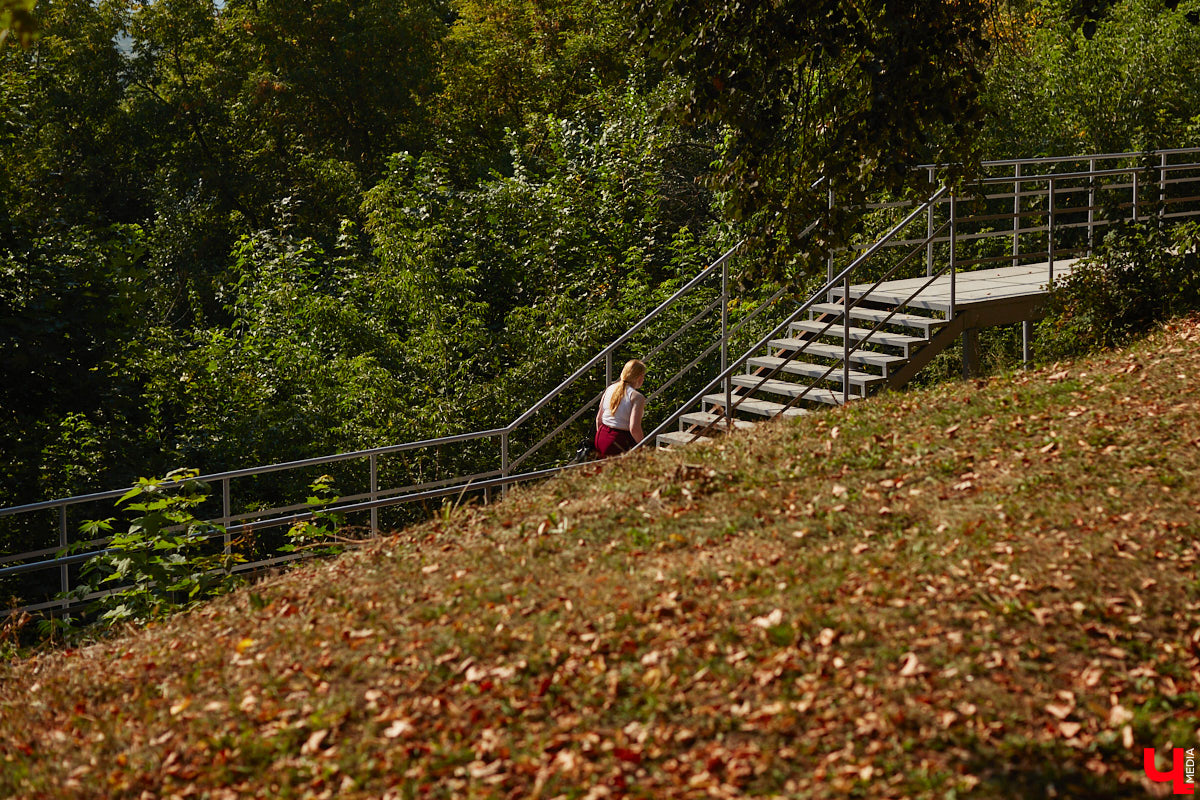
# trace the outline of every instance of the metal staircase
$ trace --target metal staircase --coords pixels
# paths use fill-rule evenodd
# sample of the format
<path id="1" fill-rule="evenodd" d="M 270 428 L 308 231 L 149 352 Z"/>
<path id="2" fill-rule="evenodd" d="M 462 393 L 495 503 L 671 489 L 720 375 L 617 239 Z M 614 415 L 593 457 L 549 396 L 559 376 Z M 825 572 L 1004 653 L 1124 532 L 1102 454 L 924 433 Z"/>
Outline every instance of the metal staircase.
<path id="1" fill-rule="evenodd" d="M 859 253 L 837 274 L 831 257 L 826 283 L 769 334 L 738 358 L 690 402 L 695 405 L 673 415 L 651 434 L 660 449 L 704 440 L 772 418 L 797 416 L 863 399 L 874 392 L 902 387 L 937 355 L 962 338 L 965 373 L 976 367 L 975 339 L 980 328 L 1021 322 L 1025 361 L 1030 360 L 1031 323 L 1040 317 L 1050 286 L 1070 272 L 1079 257 L 1090 254 L 1102 229 L 1125 219 L 1139 220 L 1153 214 L 1164 221 L 1200 216 L 1198 150 L 1175 150 L 1133 157 L 1129 154 L 992 163 L 984 167 L 1011 170 L 983 177 L 972 194 L 957 198 L 944 186 Z M 867 210 L 913 208 L 899 203 L 884 203 Z"/>
<path id="2" fill-rule="evenodd" d="M 948 325 L 948 320 L 933 316 L 900 312 L 893 308 L 851 301 L 847 321 L 846 304 L 839 298 L 836 302 L 816 303 L 808 310 L 808 319 L 789 323 L 787 335 L 769 340 L 762 354 L 745 358 L 747 373 L 730 375 L 731 397 L 715 392 L 702 396 L 703 411 L 682 414 L 679 431 L 663 432 L 656 437 L 660 449 L 706 439 L 729 428 L 724 409 L 731 406 L 734 429 L 748 429 L 757 421 L 782 416 L 801 416 L 823 407 L 840 405 L 869 396 L 872 391 L 889 386 L 889 380 L 931 341 L 934 334 Z M 843 369 L 848 355 L 850 369 Z"/>

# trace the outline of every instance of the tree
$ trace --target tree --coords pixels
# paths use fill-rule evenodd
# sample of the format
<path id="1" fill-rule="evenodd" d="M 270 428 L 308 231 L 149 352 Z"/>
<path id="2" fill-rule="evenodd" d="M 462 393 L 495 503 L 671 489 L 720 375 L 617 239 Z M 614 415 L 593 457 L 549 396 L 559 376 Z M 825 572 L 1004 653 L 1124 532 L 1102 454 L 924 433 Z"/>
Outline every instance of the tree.
<path id="1" fill-rule="evenodd" d="M 527 114 L 555 114 L 566 117 L 595 102 L 597 92 L 614 85 L 626 76 L 633 54 L 627 44 L 623 7 L 609 0 L 451 0 L 456 17 L 444 44 L 440 75 L 443 86 L 436 103 L 434 122 L 450 167 L 463 183 L 470 183 L 496 168 L 506 168 L 505 130 L 522 130 Z"/>
<path id="2" fill-rule="evenodd" d="M 1009 46 L 997 48 L 994 65 L 989 69 L 985 99 L 987 110 L 986 140 L 989 157 L 1004 157 L 1122 151 L 1189 146 L 1200 138 L 1200 70 L 1200 9 L 1196 5 L 1155 0 L 1124 0 L 1110 5 L 1098 19 L 1081 21 L 1070 4 L 1048 0 L 1031 8 L 1024 18 L 1025 37 Z"/>
<path id="3" fill-rule="evenodd" d="M 691 91 L 681 111 L 692 122 L 718 124 L 725 133 L 724 156 L 717 179 L 729 215 L 748 222 L 779 269 L 798 245 L 798 233 L 825 211 L 829 185 L 810 188 L 818 179 L 828 178 L 839 204 L 854 203 L 882 190 L 900 190 L 912 184 L 911 166 L 927 161 L 958 161 L 968 157 L 980 122 L 981 59 L 986 50 L 984 6 L 979 0 L 865 0 L 794 0 L 771 3 L 711 3 L 706 0 L 641 0 L 638 6 L 638 35 L 656 58 L 685 79 Z M 833 219 L 831 234 L 845 233 L 846 227 Z"/>

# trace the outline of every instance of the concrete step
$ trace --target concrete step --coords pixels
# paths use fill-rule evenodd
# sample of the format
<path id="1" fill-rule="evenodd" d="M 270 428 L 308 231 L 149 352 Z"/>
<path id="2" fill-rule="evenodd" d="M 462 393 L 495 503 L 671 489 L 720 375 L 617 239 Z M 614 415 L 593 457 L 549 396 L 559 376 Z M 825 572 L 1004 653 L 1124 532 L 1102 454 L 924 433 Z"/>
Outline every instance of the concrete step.
<path id="1" fill-rule="evenodd" d="M 702 429 L 713 425 L 713 432 L 725 432 L 727 428 L 724 415 L 710 412 L 694 412 L 682 415 L 680 420 L 683 425 L 697 426 Z M 734 418 L 734 430 L 743 430 L 755 427 L 756 422 Z"/>
<path id="2" fill-rule="evenodd" d="M 883 330 L 874 331 L 870 329 L 851 326 L 848 331 L 852 342 L 867 340 L 867 344 L 897 348 L 901 350 L 906 357 L 911 357 L 913 349 L 927 343 L 927 339 L 890 332 Z M 844 326 L 839 323 L 829 324 L 819 321 L 797 321 L 790 324 L 791 330 L 817 335 L 829 336 L 841 341 L 845 332 Z"/>
<path id="3" fill-rule="evenodd" d="M 804 354 L 837 360 L 841 360 L 844 352 L 842 346 L 825 344 L 818 342 L 787 338 L 783 339 L 771 340 L 768 346 L 789 351 L 800 351 Z M 896 356 L 867 350 L 856 350 L 849 355 L 852 363 L 866 364 L 886 369 L 897 368 L 909 359 L 900 356 Z"/>
<path id="4" fill-rule="evenodd" d="M 888 324 L 918 330 L 928 339 L 932 331 L 947 324 L 947 320 L 943 319 L 897 312 L 888 317 L 891 312 L 879 309 L 858 307 L 851 308 L 850 314 L 851 320 L 861 320 L 876 323 L 882 322 L 886 319 Z M 843 309 L 843 305 L 839 303 L 819 303 L 812 306 L 810 310 L 817 314 L 841 316 Z"/>
<path id="5" fill-rule="evenodd" d="M 656 438 L 656 446 L 663 449 L 690 444 L 697 442 L 705 442 L 712 441 L 711 437 L 703 436 L 698 436 L 692 433 L 675 431 L 658 434 Z"/>
<path id="6" fill-rule="evenodd" d="M 761 378 L 750 375 L 733 376 L 733 381 L 736 385 L 751 389 L 762 384 L 757 391 L 793 398 L 805 393 L 802 401 L 817 402 L 830 405 L 842 405 L 844 401 L 843 393 L 820 387 L 809 388 L 810 384 L 773 379 L 769 379 L 765 381 Z M 850 401 L 861 399 L 861 396 L 852 393 L 848 396 Z M 745 405 L 744 401 L 737 409 L 741 410 Z"/>
<path id="7" fill-rule="evenodd" d="M 740 399 L 735 395 L 733 402 L 737 404 L 736 409 L 741 412 L 750 413 L 766 417 L 774 417 L 782 413 L 787 417 L 803 416 L 809 413 L 808 409 L 794 407 L 785 409 L 784 405 L 755 398 Z M 703 397 L 704 402 L 711 406 L 723 407 L 725 403 L 724 393 L 707 395 Z"/>
<path id="8" fill-rule="evenodd" d="M 747 364 L 752 368 L 757 368 L 773 371 L 782 365 L 780 371 L 808 378 L 812 380 L 820 378 L 829 370 L 828 366 L 794 361 L 786 362 L 783 358 L 775 356 L 765 356 L 747 359 Z M 877 374 L 858 371 L 852 369 L 849 375 L 851 385 L 863 388 L 887 380 L 882 376 Z M 839 366 L 825 379 L 840 384 L 843 378 L 843 371 Z"/>

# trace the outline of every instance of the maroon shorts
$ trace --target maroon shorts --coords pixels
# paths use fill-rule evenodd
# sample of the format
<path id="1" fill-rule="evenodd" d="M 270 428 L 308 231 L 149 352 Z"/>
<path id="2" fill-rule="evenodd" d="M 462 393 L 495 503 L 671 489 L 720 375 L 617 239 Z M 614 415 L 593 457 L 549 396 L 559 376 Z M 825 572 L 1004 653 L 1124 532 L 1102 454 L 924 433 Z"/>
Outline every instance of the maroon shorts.
<path id="1" fill-rule="evenodd" d="M 630 431 L 621 429 L 615 429 L 601 423 L 598 428 L 594 441 L 596 449 L 602 457 L 608 457 L 625 452 L 632 448 L 636 443 Z"/>

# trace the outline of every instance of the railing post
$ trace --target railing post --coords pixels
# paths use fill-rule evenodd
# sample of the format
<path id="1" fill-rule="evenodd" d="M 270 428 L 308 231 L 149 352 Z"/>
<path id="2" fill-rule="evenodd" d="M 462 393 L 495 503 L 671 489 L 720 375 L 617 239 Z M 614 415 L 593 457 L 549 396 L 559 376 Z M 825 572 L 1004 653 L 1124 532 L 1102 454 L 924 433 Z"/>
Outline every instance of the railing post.
<path id="1" fill-rule="evenodd" d="M 373 453 L 369 457 L 369 461 L 370 501 L 375 502 L 378 498 L 378 482 L 377 455 Z M 372 536 L 379 536 L 378 513 L 378 508 L 372 507 L 370 514 L 370 523 Z"/>
<path id="2" fill-rule="evenodd" d="M 722 262 L 721 283 L 721 341 L 720 364 L 722 373 L 726 372 L 728 360 L 728 312 L 729 302 L 728 279 L 728 258 Z M 726 376 L 724 389 L 726 398 L 725 414 L 727 430 L 733 431 L 733 424 L 731 412 L 731 376 Z"/>
<path id="3" fill-rule="evenodd" d="M 844 278 L 843 293 L 844 307 L 842 316 L 843 320 L 843 392 L 842 405 L 847 405 L 850 389 L 849 371 L 850 335 L 850 307 L 851 303 L 850 290 L 851 285 L 849 272 Z"/>
<path id="4" fill-rule="evenodd" d="M 1049 281 L 1052 285 L 1054 278 L 1055 254 L 1055 219 L 1056 215 L 1055 196 L 1055 181 L 1052 176 L 1049 180 L 1048 213 L 1048 248 L 1047 253 L 1048 259 Z"/>
<path id="5" fill-rule="evenodd" d="M 228 532 L 228 528 L 231 522 L 231 490 L 229 477 L 222 479 L 222 526 L 224 530 L 224 554 L 229 555 L 231 551 L 231 537 Z"/>
<path id="6" fill-rule="evenodd" d="M 67 507 L 64 505 L 60 507 L 60 522 L 59 541 L 60 547 L 64 553 L 69 544 L 68 534 L 67 511 Z M 65 597 L 70 588 L 69 579 L 69 568 L 67 564 L 61 564 L 59 569 L 60 573 L 60 584 L 62 595 Z M 64 600 L 62 605 L 63 609 L 68 607 L 68 601 Z"/>
<path id="7" fill-rule="evenodd" d="M 957 211 L 956 194 L 952 192 L 950 196 L 950 211 L 949 234 L 950 242 L 949 263 L 950 285 L 950 298 L 948 320 L 953 320 L 956 314 L 956 253 L 957 231 Z"/>
<path id="8" fill-rule="evenodd" d="M 826 238 L 827 245 L 830 240 L 831 218 L 834 208 L 834 195 L 832 185 L 832 181 L 830 181 L 827 193 Z M 831 247 L 827 257 L 827 272 L 826 283 L 831 282 L 835 276 L 835 262 L 833 249 Z M 833 303 L 833 293 L 831 289 L 825 301 Z"/>
<path id="9" fill-rule="evenodd" d="M 927 213 L 927 225 L 926 236 L 927 240 L 926 253 L 926 277 L 931 276 L 933 272 L 934 248 L 933 240 L 935 203 L 931 203 Z M 935 191 L 935 183 L 936 176 L 935 167 L 931 166 L 928 171 L 930 188 L 931 192 Z"/>
<path id="10" fill-rule="evenodd" d="M 505 430 L 501 436 L 501 477 L 507 478 L 509 469 L 508 465 L 509 459 L 509 431 Z M 501 488 L 501 497 L 506 496 L 508 491 L 508 485 L 506 481 Z"/>
<path id="11" fill-rule="evenodd" d="M 1088 255 L 1090 256 L 1095 247 L 1094 214 L 1096 202 L 1096 190 L 1095 186 L 1096 178 L 1095 174 L 1096 170 L 1096 160 L 1094 157 L 1089 159 L 1089 174 L 1088 213 L 1087 219 L 1088 237 Z"/>
<path id="12" fill-rule="evenodd" d="M 1138 174 L 1135 170 L 1132 174 L 1133 175 L 1132 190 L 1132 220 L 1136 222 L 1139 218 L 1138 213 L 1138 205 L 1139 187 Z"/>
<path id="13" fill-rule="evenodd" d="M 1168 156 L 1164 151 L 1160 158 L 1160 166 L 1159 189 L 1160 193 L 1159 200 L 1159 217 L 1165 216 L 1166 210 L 1167 188 L 1166 178 L 1167 172 L 1167 164 Z"/>
<path id="14" fill-rule="evenodd" d="M 1019 247 L 1021 220 L 1020 214 L 1021 210 L 1021 200 L 1023 184 L 1021 180 L 1022 174 L 1022 165 L 1018 162 L 1015 166 L 1013 209 L 1012 262 L 1013 267 L 1019 266 Z"/>
<path id="15" fill-rule="evenodd" d="M 611 385 L 613 383 L 612 370 L 612 355 L 611 351 L 605 354 L 605 386 Z"/>
<path id="16" fill-rule="evenodd" d="M 1022 323 L 1022 356 L 1024 366 L 1028 367 L 1032 360 L 1032 321 L 1025 319 Z"/>

